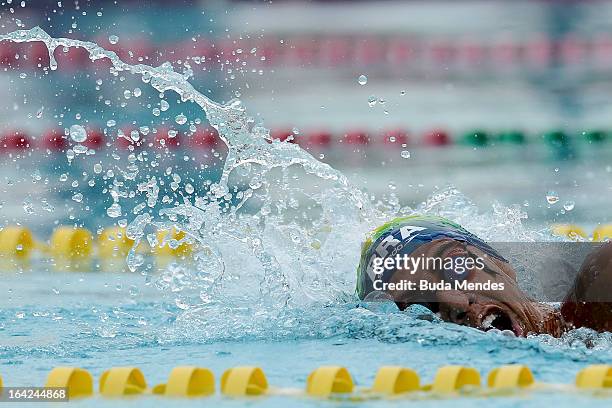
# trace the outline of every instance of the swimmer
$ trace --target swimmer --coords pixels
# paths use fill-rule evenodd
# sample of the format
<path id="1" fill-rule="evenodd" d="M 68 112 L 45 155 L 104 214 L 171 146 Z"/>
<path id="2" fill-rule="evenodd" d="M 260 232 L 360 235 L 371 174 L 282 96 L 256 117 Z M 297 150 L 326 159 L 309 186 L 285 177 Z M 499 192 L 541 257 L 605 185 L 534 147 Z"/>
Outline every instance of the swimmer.
<path id="1" fill-rule="evenodd" d="M 604 244 L 586 258 L 560 309 L 535 301 L 519 289 L 516 274 L 510 263 L 488 244 L 459 225 L 440 217 L 426 216 L 411 216 L 396 219 L 376 229 L 363 245 L 357 279 L 357 293 L 360 299 L 367 301 L 386 299 L 394 301 L 401 311 L 412 304 L 422 304 L 446 321 L 486 330 L 493 329 L 510 330 L 517 336 L 525 337 L 529 334 L 549 334 L 556 337 L 573 328 L 588 327 L 598 331 L 612 331 L 612 242 Z"/>

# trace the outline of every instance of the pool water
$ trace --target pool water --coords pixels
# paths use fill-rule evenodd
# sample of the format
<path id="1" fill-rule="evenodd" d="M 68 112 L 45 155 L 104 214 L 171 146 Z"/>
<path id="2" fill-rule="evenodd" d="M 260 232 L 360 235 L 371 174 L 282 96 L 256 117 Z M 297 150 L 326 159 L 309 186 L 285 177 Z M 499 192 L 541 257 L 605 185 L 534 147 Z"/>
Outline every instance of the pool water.
<path id="1" fill-rule="evenodd" d="M 553 239 L 550 234 L 524 229 L 524 210 L 499 204 L 483 210 L 455 189 L 440 190 L 413 208 L 403 207 L 395 194 L 380 200 L 354 186 L 346 175 L 317 160 L 294 144 L 271 141 L 265 128 L 255 124 L 238 101 L 223 105 L 209 99 L 169 66 L 129 65 L 94 43 L 51 37 L 39 28 L 1 35 L 0 39 L 18 42 L 43 41 L 49 50 L 50 70 L 58 69 L 53 55 L 56 48 L 85 48 L 93 60 L 102 59 L 112 64 L 112 71 L 135 75 L 158 91 L 163 103 L 167 93 L 198 105 L 229 148 L 219 180 L 211 180 L 198 195 L 181 184 L 181 176 L 140 154 L 130 154 L 125 161 L 118 155 L 104 164 L 119 169 L 103 173 L 113 204 L 105 214 L 125 230 L 128 238 L 155 246 L 156 231 L 176 227 L 195 245 L 193 264 L 173 264 L 151 269 L 136 248 L 126 258 L 131 273 L 56 272 L 34 265 L 31 272 L 3 272 L 0 300 L 0 372 L 6 385 L 42 385 L 48 372 L 57 365 L 74 365 L 88 370 L 97 377 L 109 367 L 133 365 L 142 369 L 150 385 L 164 381 L 172 366 L 195 365 L 211 368 L 218 378 L 226 368 L 241 365 L 259 365 L 264 369 L 272 386 L 303 388 L 308 373 L 320 365 L 345 365 L 361 387 L 371 384 L 377 369 L 385 364 L 402 365 L 416 369 L 426 383 L 439 366 L 450 364 L 472 365 L 483 374 L 501 364 L 522 363 L 529 365 L 539 381 L 570 384 L 578 370 L 590 364 L 612 362 L 612 335 L 577 329 L 558 340 L 545 335 L 522 340 L 441 322 L 422 308 L 412 307 L 401 313 L 392 304 L 359 304 L 355 296 L 355 270 L 364 233 L 394 217 L 416 213 L 446 216 L 488 241 L 505 242 Z M 495 401 L 502 405 L 609 405 L 610 400 L 588 394 L 539 392 Z M 276 406 L 357 405 L 348 401 L 337 403 L 305 398 L 272 397 L 249 400 L 248 405 Z M 163 400 L 163 406 L 209 403 L 219 406 L 239 406 L 246 402 L 214 396 L 211 401 Z M 490 405 L 490 400 L 479 398 L 420 401 L 425 405 Z M 160 399 L 142 396 L 127 404 L 161 406 Z M 78 403 L 86 407 L 118 404 L 98 398 Z M 160 197 L 160 184 L 178 191 L 174 198 Z M 369 405 L 400 405 L 404 400 L 368 402 Z M 136 145 L 142 136 L 137 130 L 129 144 Z"/>
<path id="2" fill-rule="evenodd" d="M 218 379 L 226 368 L 243 365 L 257 365 L 263 368 L 272 387 L 303 388 L 309 372 L 321 365 L 341 365 L 348 368 L 358 386 L 370 386 L 378 368 L 384 365 L 399 365 L 416 369 L 424 383 L 430 381 L 438 368 L 449 363 L 476 367 L 484 377 L 495 366 L 515 363 L 528 364 L 538 382 L 572 384 L 576 373 L 587 365 L 612 362 L 612 334 L 595 334 L 589 330 L 577 330 L 560 339 L 543 336 L 520 339 L 422 318 L 424 310 L 415 308 L 402 312 L 383 304 L 360 305 L 353 300 L 284 311 L 272 319 L 260 320 L 255 309 L 251 319 L 240 320 L 230 315 L 219 316 L 208 324 L 187 317 L 185 311 L 168 301 L 159 289 L 144 285 L 144 278 L 136 274 L 98 273 L 42 273 L 4 274 L 0 310 L 0 370 L 5 386 L 31 386 L 44 384 L 48 372 L 55 366 L 67 365 L 85 368 L 98 378 L 102 371 L 113 366 L 135 366 L 142 369 L 150 386 L 164 381 L 172 368 L 181 365 L 196 365 L 211 368 Z M 512 397 L 496 397 L 495 406 L 541 406 L 544 402 L 564 406 L 587 404 L 591 406 L 609 406 L 610 400 L 587 393 L 534 392 Z M 337 404 L 304 397 L 260 397 L 249 401 L 249 405 L 277 406 L 360 405 L 347 401 Z M 209 400 L 163 400 L 164 406 L 211 404 L 218 406 L 239 406 L 245 401 L 222 398 L 218 393 Z M 491 404 L 490 399 L 465 397 L 458 399 L 418 401 L 427 406 L 469 406 Z M 160 406 L 159 397 L 143 396 L 120 404 L 144 406 Z M 97 397 L 76 403 L 82 406 L 110 406 L 118 403 Z M 369 401 L 366 405 L 397 406 L 410 400 Z M 242 315 L 249 306 L 236 304 L 236 315 Z"/>

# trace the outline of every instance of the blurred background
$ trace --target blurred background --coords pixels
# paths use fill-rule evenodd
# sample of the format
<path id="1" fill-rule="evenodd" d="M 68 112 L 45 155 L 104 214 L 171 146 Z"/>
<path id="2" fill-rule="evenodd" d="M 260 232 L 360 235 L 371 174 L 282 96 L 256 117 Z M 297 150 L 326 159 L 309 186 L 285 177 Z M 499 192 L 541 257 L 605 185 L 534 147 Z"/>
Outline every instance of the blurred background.
<path id="1" fill-rule="evenodd" d="M 216 101 L 241 100 L 250 114 L 270 128 L 272 137 L 294 142 L 348 175 L 356 184 L 385 199 L 397 196 L 403 205 L 415 206 L 439 190 L 453 185 L 486 212 L 495 203 L 518 207 L 528 215 L 526 222 L 542 227 L 556 222 L 580 224 L 588 228 L 612 220 L 609 209 L 612 196 L 612 76 L 612 1 L 175 1 L 64 1 L 44 2 L 4 0 L 0 20 L 2 33 L 39 25 L 52 35 L 93 41 L 118 53 L 125 61 L 158 65 L 169 60 L 178 71 L 192 77 L 193 85 Z M 33 44 L 23 46 L 1 42 L 0 47 L 0 155 L 0 222 L 27 224 L 45 230 L 68 221 L 94 228 L 109 224 L 113 163 L 124 160 L 127 145 L 137 144 L 192 187 L 188 193 L 218 176 L 224 148 L 200 111 L 180 101 L 165 107 L 151 87 L 136 78 L 110 72 L 104 63 L 92 62 L 79 51 L 56 52 L 60 69 L 50 72 L 45 47 Z M 75 124 L 87 128 L 87 140 L 77 147 L 69 129 Z M 128 139 L 136 131 L 146 143 Z M 168 196 L 180 194 L 168 186 Z"/>

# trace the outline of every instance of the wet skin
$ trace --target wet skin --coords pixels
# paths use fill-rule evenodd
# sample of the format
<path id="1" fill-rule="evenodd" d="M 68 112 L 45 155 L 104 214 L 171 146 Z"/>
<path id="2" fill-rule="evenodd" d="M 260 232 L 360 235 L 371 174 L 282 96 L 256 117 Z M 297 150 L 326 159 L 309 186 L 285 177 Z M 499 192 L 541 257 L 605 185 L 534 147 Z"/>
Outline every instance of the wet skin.
<path id="1" fill-rule="evenodd" d="M 457 280 L 475 284 L 489 282 L 503 284 L 504 290 L 385 290 L 402 310 L 412 304 L 422 304 L 439 314 L 443 320 L 484 330 L 495 328 L 501 330 L 511 330 L 516 336 L 525 336 L 530 333 L 546 333 L 557 337 L 573 327 L 589 327 L 598 331 L 612 331 L 612 305 L 610 292 L 612 288 L 612 243 L 604 244 L 587 257 L 560 310 L 531 299 L 519 289 L 515 272 L 510 264 L 488 255 L 477 247 L 447 238 L 433 241 L 418 248 L 411 256 L 439 258 L 455 257 L 479 259 L 485 262 L 483 268 L 475 267 L 461 274 L 432 265 L 412 271 L 408 269 L 397 269 L 391 275 L 387 282 L 413 281 L 417 287 L 422 280 L 432 284 Z"/>

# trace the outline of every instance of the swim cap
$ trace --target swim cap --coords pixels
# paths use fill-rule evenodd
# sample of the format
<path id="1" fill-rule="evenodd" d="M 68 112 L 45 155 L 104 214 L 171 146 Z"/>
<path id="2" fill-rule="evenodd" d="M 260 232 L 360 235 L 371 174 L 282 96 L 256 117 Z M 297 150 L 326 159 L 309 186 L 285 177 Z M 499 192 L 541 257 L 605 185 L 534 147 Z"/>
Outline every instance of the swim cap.
<path id="1" fill-rule="evenodd" d="M 442 238 L 449 238 L 469 244 L 477 247 L 487 254 L 504 262 L 508 262 L 485 242 L 459 225 L 442 217 L 432 216 L 409 216 L 397 218 L 385 224 L 374 230 L 363 244 L 360 261 L 357 271 L 357 284 L 356 291 L 360 299 L 364 299 L 367 294 L 374 291 L 373 282 L 376 275 L 373 269 L 373 259 L 378 258 L 384 258 L 398 254 L 404 254 L 408 255 L 421 245 Z M 394 273 L 394 271 L 384 271 L 382 280 L 389 281 L 390 276 L 385 275 Z"/>

